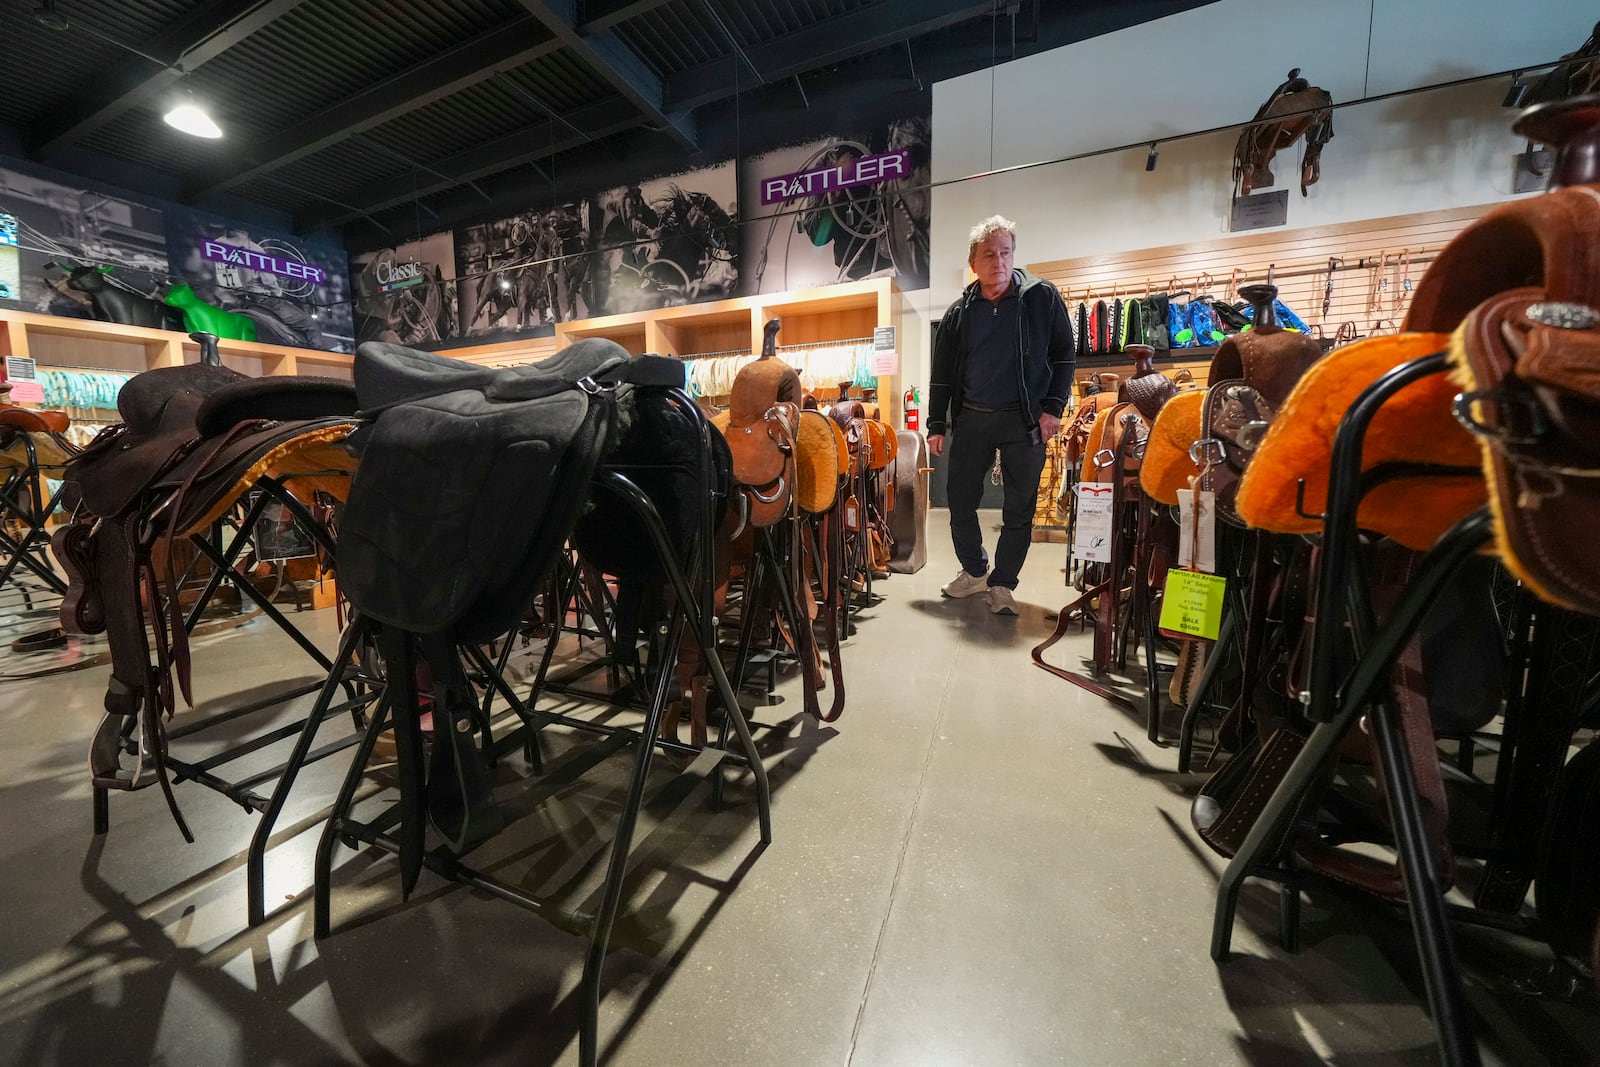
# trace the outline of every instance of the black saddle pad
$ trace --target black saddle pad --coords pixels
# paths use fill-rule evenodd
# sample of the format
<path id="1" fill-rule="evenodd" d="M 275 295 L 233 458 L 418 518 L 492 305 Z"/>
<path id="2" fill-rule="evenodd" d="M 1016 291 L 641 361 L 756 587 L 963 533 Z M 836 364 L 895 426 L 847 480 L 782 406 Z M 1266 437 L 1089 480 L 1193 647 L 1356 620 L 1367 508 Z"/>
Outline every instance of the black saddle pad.
<path id="1" fill-rule="evenodd" d="M 624 377 L 630 356 L 618 344 L 588 339 L 535 366 L 494 370 L 388 344 L 367 342 L 358 348 L 354 376 L 362 413 L 372 423 L 357 443 L 361 459 L 340 524 L 340 581 L 355 608 L 377 621 L 418 634 L 449 634 L 459 641 L 485 641 L 508 630 L 543 580 L 579 514 L 589 482 L 609 440 L 616 403 L 614 384 Z"/>
<path id="2" fill-rule="evenodd" d="M 702 418 L 684 406 L 694 404 L 681 394 L 653 388 L 636 388 L 632 394 L 628 417 L 603 465 L 629 478 L 647 495 L 660 514 L 680 562 L 687 567 L 700 525 L 701 505 L 708 488 L 713 497 L 715 521 L 720 524 L 727 504 L 733 462 L 724 435 L 710 426 L 712 485 L 702 485 Z M 573 542 L 587 561 L 605 573 L 621 578 L 665 581 L 665 574 L 636 516 L 620 501 L 608 495 L 597 496 L 574 530 Z"/>

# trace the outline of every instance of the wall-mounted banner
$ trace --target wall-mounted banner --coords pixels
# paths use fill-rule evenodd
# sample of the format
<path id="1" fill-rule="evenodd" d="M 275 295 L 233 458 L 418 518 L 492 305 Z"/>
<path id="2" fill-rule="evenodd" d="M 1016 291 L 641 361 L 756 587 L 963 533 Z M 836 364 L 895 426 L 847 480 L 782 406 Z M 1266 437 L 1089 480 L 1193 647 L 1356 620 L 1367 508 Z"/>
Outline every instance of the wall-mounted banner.
<path id="1" fill-rule="evenodd" d="M 0 229 L 11 233 L 10 244 L 0 242 L 0 286 L 9 291 L 0 294 L 0 300 L 29 311 L 79 318 L 94 318 L 89 288 L 118 290 L 123 304 L 142 303 L 146 319 L 162 317 L 165 313 L 145 300 L 165 282 L 168 265 L 162 212 L 109 195 L 71 187 L 0 168 L 0 221 Z M 68 284 L 75 270 L 78 274 L 79 289 Z"/>
<path id="2" fill-rule="evenodd" d="M 255 321 L 257 340 L 266 343 L 348 352 L 354 348 L 355 336 L 345 253 L 341 247 L 265 230 L 219 217 L 169 209 L 166 216 L 168 252 L 172 276 L 189 284 L 202 301 L 245 316 Z"/>
<path id="3" fill-rule="evenodd" d="M 930 126 L 924 115 L 843 132 L 838 136 L 772 151 L 745 161 L 743 201 L 760 209 L 746 213 L 743 240 L 748 293 L 766 293 L 827 285 L 879 276 L 894 276 L 903 290 L 916 290 L 928 285 L 930 205 Z"/>
<path id="4" fill-rule="evenodd" d="M 358 341 L 376 340 L 424 348 L 437 348 L 455 335 L 458 310 L 458 287 L 453 277 L 456 261 L 454 235 L 447 230 L 389 248 L 363 253 L 352 259 Z"/>
<path id="5" fill-rule="evenodd" d="M 455 258 L 459 307 L 458 337 L 471 338 L 474 342 L 522 336 L 549 336 L 557 321 L 573 321 L 598 314 L 590 268 L 594 205 L 588 199 L 542 210 L 533 210 L 455 232 Z"/>
<path id="6" fill-rule="evenodd" d="M 597 239 L 596 288 L 603 314 L 616 314 L 736 296 L 740 281 L 735 168 L 731 160 L 717 166 L 608 190 L 597 197 L 600 215 Z"/>
<path id="7" fill-rule="evenodd" d="M 772 177 L 761 178 L 761 204 L 769 205 L 793 198 L 815 196 L 861 185 L 905 179 L 909 177 L 913 162 L 911 149 L 902 148 L 895 151 L 852 158 L 844 156 L 839 164 Z"/>

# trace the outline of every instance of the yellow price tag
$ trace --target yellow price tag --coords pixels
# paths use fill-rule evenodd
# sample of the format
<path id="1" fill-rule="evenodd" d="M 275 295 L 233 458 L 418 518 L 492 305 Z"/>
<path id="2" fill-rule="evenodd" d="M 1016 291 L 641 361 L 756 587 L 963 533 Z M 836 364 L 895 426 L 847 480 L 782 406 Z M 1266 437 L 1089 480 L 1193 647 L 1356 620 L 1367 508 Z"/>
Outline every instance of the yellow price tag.
<path id="1" fill-rule="evenodd" d="M 1215 640 L 1219 633 L 1227 579 L 1221 576 L 1174 569 L 1168 572 L 1159 623 L 1161 630 Z"/>

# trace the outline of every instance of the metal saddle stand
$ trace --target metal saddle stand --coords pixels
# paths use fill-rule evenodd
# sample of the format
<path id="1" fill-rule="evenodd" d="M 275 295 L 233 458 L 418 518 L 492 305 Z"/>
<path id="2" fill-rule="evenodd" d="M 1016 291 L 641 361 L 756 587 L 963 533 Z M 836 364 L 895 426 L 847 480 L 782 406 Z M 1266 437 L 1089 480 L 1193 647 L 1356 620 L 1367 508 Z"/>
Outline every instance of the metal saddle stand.
<path id="1" fill-rule="evenodd" d="M 336 843 L 367 844 L 399 857 L 403 892 L 409 893 L 421 868 L 536 911 L 562 927 L 588 930 L 581 994 L 580 1060 L 596 1064 L 602 970 L 653 755 L 667 745 L 658 737 L 679 646 L 686 631 L 699 644 L 724 708 L 737 709 L 734 690 L 718 658 L 710 603 L 712 493 L 701 492 L 697 535 L 685 567 L 654 504 L 638 486 L 618 472 L 597 466 L 605 452 L 615 380 L 647 387 L 619 347 L 583 341 L 537 367 L 490 371 L 390 346 L 363 345 L 357 357 L 357 387 L 365 409 L 378 411 L 341 525 L 345 587 L 358 611 L 333 670 L 341 672 L 360 643 L 370 637 L 381 651 L 387 683 L 324 828 L 315 858 L 314 925 L 318 939 L 331 935 L 332 858 Z M 607 495 L 631 515 L 670 584 L 675 600 L 643 724 L 637 729 L 547 712 L 518 698 L 482 647 L 504 635 L 542 587 L 576 521 L 585 496 Z M 603 734 L 602 752 L 632 748 L 633 765 L 595 914 L 563 915 L 558 907 L 467 863 L 466 856 L 505 827 L 504 814 L 489 789 L 487 767 L 501 753 L 532 750 L 531 736 L 554 723 Z M 462 464 L 445 464 L 437 475 L 481 495 L 463 504 L 457 520 L 474 527 L 498 508 L 522 509 L 533 518 L 519 528 L 491 522 L 494 531 L 515 530 L 502 544 L 506 558 L 462 559 L 470 587 L 438 582 L 434 567 L 416 568 L 399 543 L 387 540 L 390 489 L 401 481 L 415 482 L 417 449 L 463 447 L 455 428 L 467 422 L 490 429 L 469 445 L 487 460 L 464 476 Z M 401 800 L 377 819 L 363 822 L 351 813 L 355 794 L 380 733 L 393 726 Z M 738 740 L 739 756 L 719 747 L 701 754 L 692 770 L 707 775 L 726 760 L 746 765 L 754 778 L 762 846 L 770 841 L 770 792 L 764 768 L 742 716 L 733 710 L 725 716 Z M 498 492 L 506 476 L 496 458 L 529 454 L 522 441 L 548 441 L 554 472 L 523 480 L 524 497 Z M 499 739 L 490 739 L 467 667 L 511 705 L 521 724 Z M 433 749 L 429 768 L 422 753 L 418 669 L 424 663 L 432 680 Z M 561 637 L 564 602 L 546 608 L 548 651 Z M 713 485 L 708 446 L 702 454 L 701 485 Z M 444 842 L 429 848 L 423 835 L 427 821 Z M 427 618 L 459 621 L 422 633 Z M 403 624 L 374 618 L 369 605 Z M 459 531 L 434 529 L 429 536 L 454 537 Z M 383 421 L 389 407 L 401 409 L 398 419 Z M 444 428 L 422 426 L 431 417 Z"/>

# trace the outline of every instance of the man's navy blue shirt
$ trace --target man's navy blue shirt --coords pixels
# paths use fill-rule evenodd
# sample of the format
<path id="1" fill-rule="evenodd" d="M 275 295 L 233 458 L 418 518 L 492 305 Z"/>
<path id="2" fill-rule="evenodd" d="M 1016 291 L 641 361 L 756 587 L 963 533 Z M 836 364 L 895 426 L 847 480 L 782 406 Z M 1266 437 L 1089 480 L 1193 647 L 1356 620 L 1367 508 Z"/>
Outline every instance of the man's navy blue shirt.
<path id="1" fill-rule="evenodd" d="M 965 355 L 962 374 L 962 402 L 964 406 L 995 410 L 1021 410 L 1021 399 L 1018 381 L 1018 346 L 1021 306 L 1018 286 L 1014 282 L 998 300 L 993 303 L 982 296 L 981 291 L 968 307 L 964 324 Z"/>

